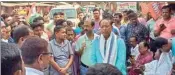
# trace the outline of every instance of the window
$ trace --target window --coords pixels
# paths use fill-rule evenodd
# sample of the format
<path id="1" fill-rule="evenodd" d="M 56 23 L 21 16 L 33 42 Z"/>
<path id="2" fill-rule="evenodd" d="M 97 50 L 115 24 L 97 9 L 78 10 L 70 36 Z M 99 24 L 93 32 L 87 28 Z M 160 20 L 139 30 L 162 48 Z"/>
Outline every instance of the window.
<path id="1" fill-rule="evenodd" d="M 52 11 L 51 9 L 50 15 L 50 19 L 53 19 L 53 14 L 57 12 L 64 12 L 65 18 L 66 19 L 75 19 L 77 15 L 77 13 L 75 9 L 53 9 Z"/>

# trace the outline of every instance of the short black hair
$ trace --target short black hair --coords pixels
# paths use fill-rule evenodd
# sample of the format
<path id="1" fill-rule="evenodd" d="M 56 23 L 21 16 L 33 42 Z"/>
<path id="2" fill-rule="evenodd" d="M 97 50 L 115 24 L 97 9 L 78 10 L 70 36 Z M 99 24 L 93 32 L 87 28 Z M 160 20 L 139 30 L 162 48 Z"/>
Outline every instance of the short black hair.
<path id="1" fill-rule="evenodd" d="M 123 17 L 121 13 L 114 13 L 114 16 L 119 16 L 119 18 L 122 18 Z"/>
<path id="2" fill-rule="evenodd" d="M 68 31 L 73 31 L 74 34 L 75 35 L 76 35 L 75 31 L 74 31 L 75 30 L 70 27 L 66 28 L 66 35 Z"/>
<path id="3" fill-rule="evenodd" d="M 137 17 L 137 13 L 131 13 L 129 14 L 128 15 L 129 20 L 130 19 L 134 17 Z"/>
<path id="4" fill-rule="evenodd" d="M 168 44 L 168 40 L 164 38 L 160 37 L 159 37 L 155 39 L 154 44 L 155 45 L 157 49 L 162 48 L 162 46 Z"/>
<path id="5" fill-rule="evenodd" d="M 98 11 L 100 14 L 100 10 L 96 8 L 93 10 L 93 12 Z"/>
<path id="6" fill-rule="evenodd" d="M 10 43 L 6 43 L 1 41 L 1 74 L 4 75 L 12 75 L 18 70 L 22 70 L 22 60 L 20 52 L 20 49 L 14 44 Z"/>
<path id="7" fill-rule="evenodd" d="M 41 53 L 48 51 L 48 42 L 45 40 L 36 36 L 32 36 L 28 38 L 27 38 L 23 44 L 21 48 L 22 52 L 22 56 L 24 61 L 24 63 L 29 65 L 33 64 Z"/>
<path id="8" fill-rule="evenodd" d="M 30 25 L 32 29 L 34 29 L 38 27 L 40 27 L 44 28 L 44 25 L 36 22 L 34 22 Z"/>
<path id="9" fill-rule="evenodd" d="M 166 9 L 169 8 L 169 12 L 171 12 L 171 7 L 168 5 L 164 6 L 163 5 L 162 9 Z"/>
<path id="10" fill-rule="evenodd" d="M 125 10 L 121 13 L 127 13 L 128 11 L 129 10 Z"/>
<path id="11" fill-rule="evenodd" d="M 67 25 L 69 26 L 74 24 L 73 23 L 72 21 L 67 21 Z"/>
<path id="12" fill-rule="evenodd" d="M 134 11 L 130 9 L 131 10 L 128 10 L 126 14 L 129 15 L 131 13 L 136 13 Z"/>
<path id="13" fill-rule="evenodd" d="M 66 28 L 63 26 L 55 26 L 54 31 L 54 33 L 59 32 L 62 28 Z"/>
<path id="14" fill-rule="evenodd" d="M 52 15 L 54 16 L 59 15 L 63 15 L 65 14 L 61 12 L 57 12 Z"/>
<path id="15" fill-rule="evenodd" d="M 61 14 L 59 15 L 64 15 L 64 13 L 62 12 L 58 12 Z"/>
<path id="16" fill-rule="evenodd" d="M 33 22 L 38 22 L 39 20 L 43 20 L 44 22 L 44 18 L 40 16 L 35 18 L 34 18 Z"/>
<path id="17" fill-rule="evenodd" d="M 25 25 L 23 25 L 16 27 L 13 31 L 12 33 L 13 39 L 15 43 L 18 43 L 20 38 L 23 37 L 28 36 L 30 32 L 31 28 L 30 27 Z"/>
<path id="18" fill-rule="evenodd" d="M 84 12 L 82 12 L 77 13 L 80 14 Z"/>
<path id="19" fill-rule="evenodd" d="M 60 19 L 56 21 L 56 26 L 63 25 L 64 21 L 65 22 L 67 21 L 63 19 Z"/>
<path id="20" fill-rule="evenodd" d="M 106 63 L 99 63 L 89 68 L 88 69 L 87 73 L 85 74 L 88 75 L 122 75 L 122 73 L 117 69 L 118 68 L 114 66 Z"/>
<path id="21" fill-rule="evenodd" d="M 6 18 L 10 17 L 10 15 L 6 14 L 2 14 L 1 16 L 4 21 Z"/>
<path id="22" fill-rule="evenodd" d="M 103 15 L 103 19 L 111 19 L 112 21 L 113 15 L 107 12 L 105 13 L 103 13 L 102 17 Z"/>
<path id="23" fill-rule="evenodd" d="M 138 41 L 138 38 L 136 36 L 132 36 L 129 38 L 135 38 L 136 41 Z"/>
<path id="24" fill-rule="evenodd" d="M 147 47 L 149 49 L 150 48 L 150 44 L 146 41 L 140 41 L 143 42 L 144 47 Z"/>

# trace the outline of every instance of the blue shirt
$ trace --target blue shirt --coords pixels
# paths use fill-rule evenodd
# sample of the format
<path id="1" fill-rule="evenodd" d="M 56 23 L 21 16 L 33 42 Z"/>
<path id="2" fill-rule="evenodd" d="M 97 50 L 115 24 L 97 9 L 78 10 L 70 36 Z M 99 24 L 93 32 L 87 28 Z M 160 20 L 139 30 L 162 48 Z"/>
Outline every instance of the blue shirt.
<path id="1" fill-rule="evenodd" d="M 113 29 L 112 30 L 115 34 L 119 34 L 117 35 L 124 40 L 125 42 L 126 40 L 126 26 L 125 25 L 121 25 L 120 28 L 117 28 L 115 25 L 116 24 L 113 24 Z M 119 31 L 117 30 L 119 29 Z"/>

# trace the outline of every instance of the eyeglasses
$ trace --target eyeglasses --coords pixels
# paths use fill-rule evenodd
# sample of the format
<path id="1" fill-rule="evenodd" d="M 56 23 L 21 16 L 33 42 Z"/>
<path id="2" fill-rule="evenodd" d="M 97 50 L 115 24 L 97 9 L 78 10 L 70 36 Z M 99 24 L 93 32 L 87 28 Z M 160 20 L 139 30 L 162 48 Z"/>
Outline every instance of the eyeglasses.
<path id="1" fill-rule="evenodd" d="M 50 52 L 47 52 L 43 53 L 40 54 L 44 55 L 52 55 L 54 54 Z"/>

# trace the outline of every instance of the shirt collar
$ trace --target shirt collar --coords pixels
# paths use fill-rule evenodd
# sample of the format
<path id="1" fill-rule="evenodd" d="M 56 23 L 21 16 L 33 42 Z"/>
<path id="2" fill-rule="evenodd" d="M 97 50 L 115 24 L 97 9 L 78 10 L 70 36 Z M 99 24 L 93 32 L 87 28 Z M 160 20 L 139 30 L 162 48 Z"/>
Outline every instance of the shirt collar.
<path id="1" fill-rule="evenodd" d="M 27 67 L 25 67 L 26 71 L 31 72 L 29 73 L 34 73 L 40 75 L 44 75 L 44 73 L 43 72 L 33 68 Z"/>
<path id="2" fill-rule="evenodd" d="M 53 41 L 55 45 L 63 47 L 67 45 L 68 44 L 68 40 L 64 40 L 64 44 L 62 45 L 58 43 L 57 42 L 55 38 Z"/>
<path id="3" fill-rule="evenodd" d="M 85 40 L 89 40 L 89 38 L 88 38 L 86 33 L 84 34 Z M 94 40 L 98 35 L 94 33 Z"/>

